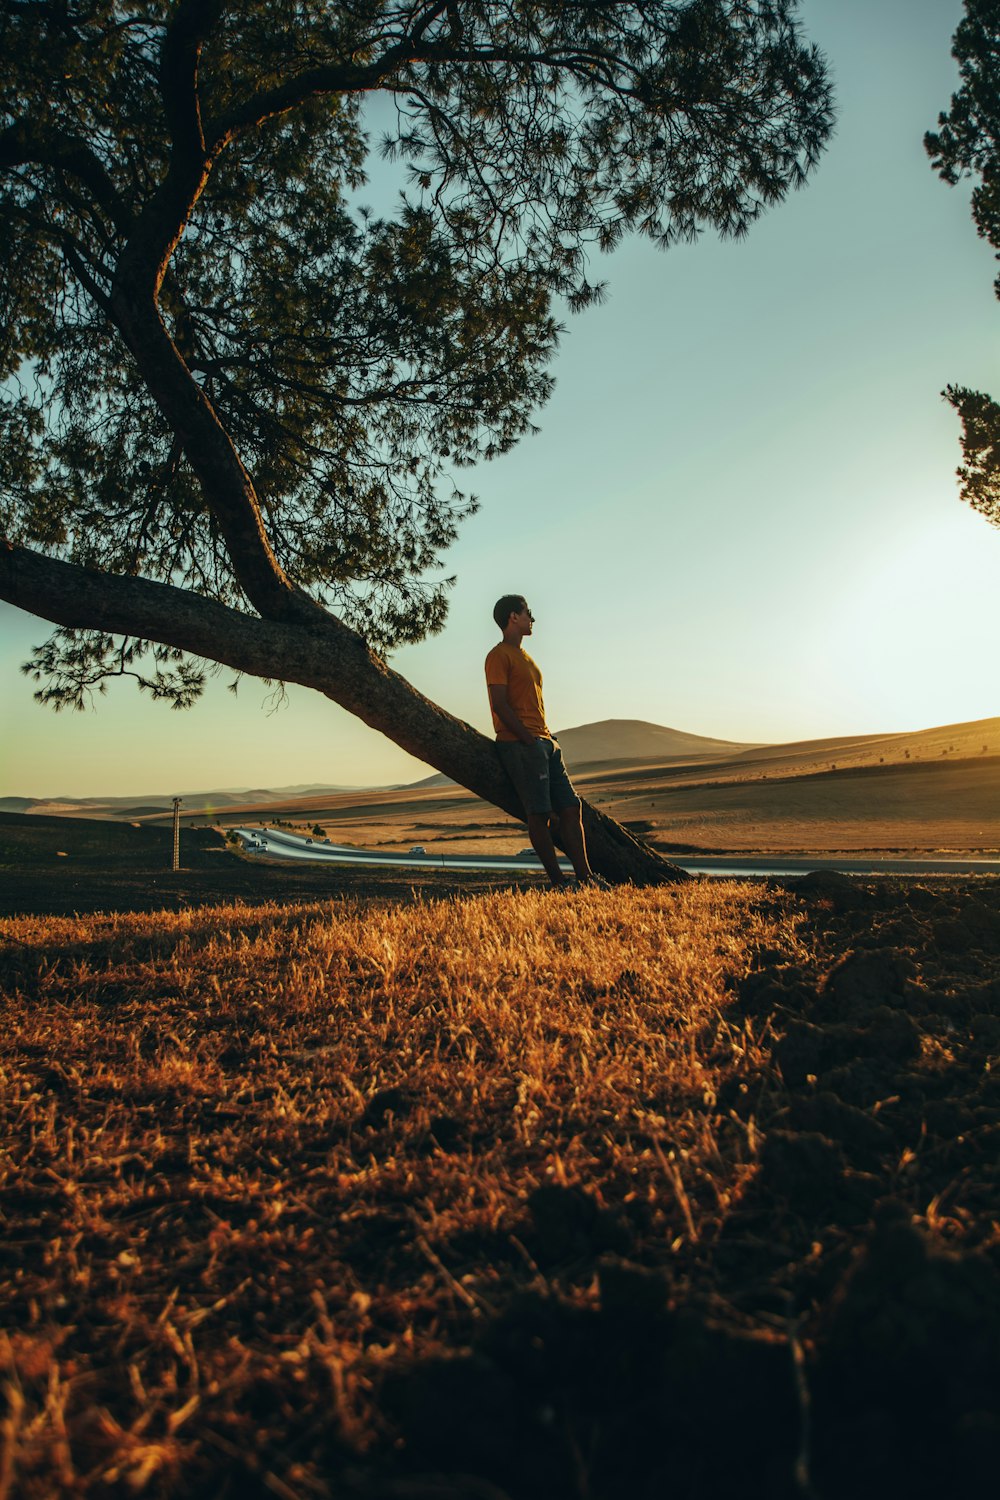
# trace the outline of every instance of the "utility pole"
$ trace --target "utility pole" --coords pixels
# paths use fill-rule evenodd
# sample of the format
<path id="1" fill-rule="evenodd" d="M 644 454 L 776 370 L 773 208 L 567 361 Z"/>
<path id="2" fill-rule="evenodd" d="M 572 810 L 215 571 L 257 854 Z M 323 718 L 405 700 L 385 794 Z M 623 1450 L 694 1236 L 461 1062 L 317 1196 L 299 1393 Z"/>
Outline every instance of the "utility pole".
<path id="1" fill-rule="evenodd" d="M 182 799 L 174 796 L 173 803 L 173 840 L 172 869 L 175 873 L 180 868 L 179 857 L 180 827 L 180 807 Z"/>

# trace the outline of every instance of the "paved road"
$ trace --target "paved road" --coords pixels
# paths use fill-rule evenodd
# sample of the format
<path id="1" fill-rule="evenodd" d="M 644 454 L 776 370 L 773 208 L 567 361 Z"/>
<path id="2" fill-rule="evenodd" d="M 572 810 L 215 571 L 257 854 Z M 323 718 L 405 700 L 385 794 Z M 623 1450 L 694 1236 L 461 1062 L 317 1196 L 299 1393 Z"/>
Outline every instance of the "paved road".
<path id="1" fill-rule="evenodd" d="M 392 852 L 359 849 L 268 828 L 247 826 L 234 829 L 251 847 L 251 851 L 276 857 L 317 862 L 373 866 L 387 866 L 434 870 L 540 872 L 541 865 L 535 856 L 441 855 L 412 855 L 404 851 Z M 253 841 L 263 842 L 264 848 L 253 849 Z M 570 869 L 568 861 L 562 860 L 563 868 Z"/>
<path id="2" fill-rule="evenodd" d="M 365 850 L 268 828 L 245 826 L 234 830 L 253 851 L 272 857 L 361 866 L 388 866 L 430 870 L 527 873 L 541 873 L 540 863 L 534 855 L 503 856 L 464 854 L 437 854 L 415 855 L 402 851 L 393 852 Z M 823 858 L 768 861 L 760 859 L 704 856 L 697 859 L 680 858 L 672 861 L 691 873 L 722 877 L 739 876 L 795 875 L 818 869 L 833 869 L 849 874 L 1000 874 L 1000 860 L 977 859 L 953 860 L 889 859 L 850 860 Z M 570 871 L 569 861 L 561 860 L 563 868 Z"/>

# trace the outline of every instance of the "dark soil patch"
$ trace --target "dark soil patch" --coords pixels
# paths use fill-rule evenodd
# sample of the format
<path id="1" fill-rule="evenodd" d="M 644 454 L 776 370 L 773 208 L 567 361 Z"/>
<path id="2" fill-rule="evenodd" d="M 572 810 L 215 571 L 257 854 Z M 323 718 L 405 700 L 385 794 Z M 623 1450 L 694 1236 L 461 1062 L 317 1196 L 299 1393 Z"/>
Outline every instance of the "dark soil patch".
<path id="1" fill-rule="evenodd" d="M 114 821 L 0 813 L 0 916 L 168 911 L 208 905 L 286 903 L 347 900 L 399 902 L 418 896 L 470 895 L 504 886 L 527 888 L 542 883 L 542 876 L 513 878 L 508 874 L 460 874 L 399 868 L 377 869 L 262 860 L 241 855 L 213 828 L 183 828 L 181 834 L 181 870 L 172 871 L 172 830 Z"/>
<path id="2" fill-rule="evenodd" d="M 602 1212 L 579 1187 L 541 1189 L 530 1204 L 522 1239 L 560 1294 L 522 1298 L 484 1327 L 461 1356 L 417 1365 L 385 1386 L 385 1405 L 415 1469 L 473 1473 L 516 1500 L 618 1500 L 814 1497 L 819 1500 L 981 1494 L 993 1489 L 1000 1460 L 1000 988 L 996 951 L 1000 882 L 908 884 L 821 877 L 790 888 L 806 904 L 805 955 L 765 951 L 734 997 L 734 1012 L 773 1032 L 772 1069 L 753 1090 L 734 1074 L 732 1094 L 719 1099 L 761 1133 L 758 1169 L 712 1241 L 672 1258 L 636 1226 Z M 599 1301 L 583 1306 L 572 1292 L 597 1271 Z"/>

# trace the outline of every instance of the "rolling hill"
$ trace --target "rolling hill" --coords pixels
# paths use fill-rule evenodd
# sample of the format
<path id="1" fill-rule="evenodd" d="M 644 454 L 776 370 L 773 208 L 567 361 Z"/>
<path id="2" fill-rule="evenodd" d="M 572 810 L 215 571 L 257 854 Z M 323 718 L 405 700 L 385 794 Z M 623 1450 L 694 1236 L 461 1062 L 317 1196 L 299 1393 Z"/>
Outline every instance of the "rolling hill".
<path id="1" fill-rule="evenodd" d="M 55 798 L 0 797 L 0 813 L 22 813 L 35 815 L 104 818 L 127 820 L 160 817 L 172 811 L 173 794 L 155 793 L 127 797 Z M 209 815 L 244 807 L 281 803 L 305 796 L 322 796 L 369 790 L 364 787 L 313 783 L 269 789 L 238 788 L 184 794 L 182 801 L 184 813 L 201 812 Z"/>
<path id="2" fill-rule="evenodd" d="M 788 744 L 704 751 L 673 741 L 681 753 L 648 757 L 634 753 L 650 745 L 644 734 L 611 741 L 595 733 L 589 747 L 615 750 L 631 743 L 634 754 L 587 762 L 566 753 L 575 782 L 588 801 L 669 852 L 768 852 L 789 854 L 860 851 L 885 855 L 962 853 L 993 857 L 1000 846 L 1000 718 L 897 734 L 842 736 Z M 316 823 L 337 842 L 406 848 L 418 842 L 432 851 L 515 853 L 525 842 L 521 825 L 442 777 L 422 784 L 322 798 L 306 797 L 221 815 L 219 822 L 281 820 L 308 832 Z M 706 738 L 690 736 L 686 744 L 705 745 Z M 573 745 L 572 731 L 561 738 L 565 748 Z"/>
<path id="3" fill-rule="evenodd" d="M 993 851 L 1000 847 L 1000 717 L 903 733 L 840 736 L 776 745 L 750 745 L 711 738 L 637 720 L 608 720 L 567 729 L 559 737 L 580 792 L 606 812 L 668 848 L 712 850 L 840 850 L 847 849 Z M 422 844 L 513 853 L 525 840 L 517 824 L 440 775 L 407 786 L 351 788 L 318 785 L 244 791 L 233 789 L 184 797 L 183 820 L 221 825 L 281 819 L 310 828 L 317 822 L 340 840 L 366 845 Z M 171 797 L 161 795 L 138 798 L 61 799 L 58 803 L 11 797 L 0 803 L 0 811 L 109 819 L 153 824 L 170 822 Z"/>
<path id="4" fill-rule="evenodd" d="M 683 757 L 727 756 L 759 748 L 757 743 L 737 742 L 702 736 L 639 720 L 610 719 L 584 725 L 558 732 L 556 736 L 569 763 L 575 766 L 614 759 L 626 759 L 632 761 L 657 759 L 674 760 Z"/>
<path id="5" fill-rule="evenodd" d="M 630 764 L 642 761 L 729 756 L 759 748 L 755 743 L 729 741 L 702 736 L 639 720 L 608 719 L 560 731 L 556 735 L 568 764 L 575 769 L 593 762 L 626 762 Z M 412 789 L 455 785 L 450 779 L 439 773 L 412 784 Z"/>

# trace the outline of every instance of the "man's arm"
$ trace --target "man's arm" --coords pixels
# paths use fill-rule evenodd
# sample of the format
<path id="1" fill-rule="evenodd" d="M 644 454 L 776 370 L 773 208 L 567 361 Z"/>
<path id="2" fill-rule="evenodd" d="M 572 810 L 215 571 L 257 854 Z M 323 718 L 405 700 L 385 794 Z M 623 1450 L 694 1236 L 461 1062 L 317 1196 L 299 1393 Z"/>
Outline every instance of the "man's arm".
<path id="1" fill-rule="evenodd" d="M 525 726 L 509 702 L 507 686 L 502 684 L 488 684 L 491 707 L 500 720 L 519 740 L 528 745 L 533 745 L 536 738 Z"/>

